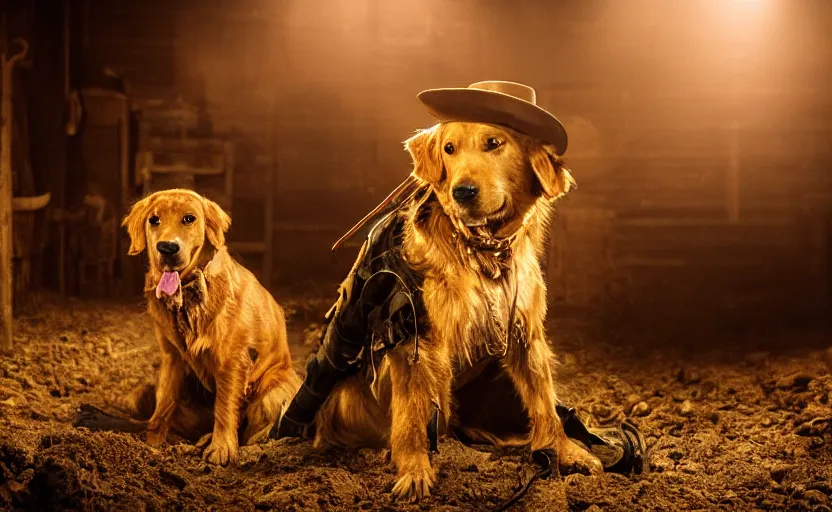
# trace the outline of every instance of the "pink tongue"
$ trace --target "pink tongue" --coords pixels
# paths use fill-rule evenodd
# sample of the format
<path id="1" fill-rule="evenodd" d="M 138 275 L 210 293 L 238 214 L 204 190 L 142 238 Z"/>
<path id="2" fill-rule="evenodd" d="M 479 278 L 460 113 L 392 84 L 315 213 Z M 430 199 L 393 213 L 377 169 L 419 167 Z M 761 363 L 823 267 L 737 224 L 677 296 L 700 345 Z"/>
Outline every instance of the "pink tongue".
<path id="1" fill-rule="evenodd" d="M 164 272 L 156 288 L 156 297 L 160 299 L 163 293 L 169 296 L 174 294 L 178 289 L 180 285 L 180 278 L 178 272 Z"/>

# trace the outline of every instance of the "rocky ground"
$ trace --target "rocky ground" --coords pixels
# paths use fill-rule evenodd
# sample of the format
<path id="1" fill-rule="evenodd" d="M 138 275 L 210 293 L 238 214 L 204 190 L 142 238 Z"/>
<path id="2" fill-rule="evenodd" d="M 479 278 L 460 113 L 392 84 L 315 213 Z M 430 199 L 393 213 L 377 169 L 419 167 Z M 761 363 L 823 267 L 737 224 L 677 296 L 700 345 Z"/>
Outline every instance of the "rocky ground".
<path id="1" fill-rule="evenodd" d="M 46 299 L 37 312 L 17 320 L 15 353 L 0 360 L 0 509 L 30 510 L 488 510 L 504 500 L 533 474 L 534 467 L 524 450 L 500 452 L 444 439 L 434 460 L 440 477 L 433 496 L 416 505 L 397 505 L 390 498 L 395 472 L 382 453 L 372 450 L 314 451 L 307 442 L 284 440 L 243 448 L 239 466 L 224 469 L 204 464 L 197 449 L 183 442 L 152 450 L 136 435 L 95 432 L 73 428 L 70 421 L 81 403 L 107 404 L 153 379 L 158 357 L 147 316 L 140 305 L 93 302 L 60 303 Z M 598 424 L 613 424 L 629 416 L 643 429 L 651 449 L 651 472 L 634 478 L 611 474 L 595 477 L 575 475 L 538 482 L 512 510 L 832 510 L 832 356 L 829 332 L 792 332 L 751 344 L 727 336 L 722 344 L 708 340 L 708 350 L 697 350 L 697 339 L 688 339 L 682 347 L 667 343 L 646 349 L 577 324 L 561 323 L 551 329 L 560 360 L 558 378 L 561 398 L 591 415 Z M 299 370 L 312 347 L 304 341 L 329 304 L 327 300 L 281 300 L 290 310 L 290 337 Z"/>

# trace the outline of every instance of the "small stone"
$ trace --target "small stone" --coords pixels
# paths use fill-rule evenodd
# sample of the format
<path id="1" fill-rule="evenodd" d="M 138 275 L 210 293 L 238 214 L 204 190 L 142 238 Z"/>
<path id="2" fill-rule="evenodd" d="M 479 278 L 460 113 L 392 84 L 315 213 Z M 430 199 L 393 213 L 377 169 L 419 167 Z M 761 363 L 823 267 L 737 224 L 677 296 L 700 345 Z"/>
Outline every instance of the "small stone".
<path id="1" fill-rule="evenodd" d="M 629 394 L 626 400 L 626 410 L 631 411 L 641 400 L 640 396 L 636 394 Z"/>
<path id="2" fill-rule="evenodd" d="M 631 412 L 631 415 L 641 417 L 646 416 L 650 414 L 651 410 L 650 406 L 645 402 L 641 401 L 634 406 Z"/>
<path id="3" fill-rule="evenodd" d="M 782 464 L 776 464 L 770 471 L 770 475 L 772 479 L 779 484 L 783 481 L 786 475 L 792 471 L 794 467 L 792 465 Z"/>
<path id="4" fill-rule="evenodd" d="M 679 411 L 681 415 L 688 417 L 693 416 L 693 406 L 689 400 L 684 400 L 680 406 Z"/>

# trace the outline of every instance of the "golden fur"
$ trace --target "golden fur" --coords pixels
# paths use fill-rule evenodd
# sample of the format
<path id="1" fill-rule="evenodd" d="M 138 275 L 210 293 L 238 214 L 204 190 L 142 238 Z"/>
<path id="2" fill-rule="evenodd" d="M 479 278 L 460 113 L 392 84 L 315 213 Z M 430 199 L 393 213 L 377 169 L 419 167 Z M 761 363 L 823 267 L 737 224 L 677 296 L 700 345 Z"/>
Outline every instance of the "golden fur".
<path id="1" fill-rule="evenodd" d="M 446 423 L 460 427 L 475 440 L 504 443 L 518 440 L 475 428 L 465 429 L 453 415 L 452 388 L 460 386 L 461 373 L 475 371 L 485 357 L 498 360 L 504 376 L 509 377 L 528 419 L 523 439 L 533 450 L 551 448 L 558 452 L 561 465 L 596 473 L 602 469 L 599 460 L 566 437 L 556 412 L 552 370 L 553 355 L 544 331 L 546 289 L 539 262 L 554 201 L 567 193 L 574 183 L 551 146 L 506 128 L 487 124 L 454 122 L 439 124 L 412 137 L 405 144 L 413 159 L 415 176 L 432 185 L 432 192 L 409 208 L 403 251 L 409 264 L 424 274 L 423 297 L 432 330 L 420 340 L 418 362 L 412 363 L 413 341 L 400 345 L 385 356 L 371 387 L 364 376 L 356 376 L 340 385 L 319 413 L 316 444 L 389 446 L 399 476 L 392 492 L 401 498 L 416 498 L 428 494 L 436 479 L 428 455 L 427 425 L 436 404 Z M 454 201 L 452 192 L 458 184 L 474 184 L 479 190 L 475 203 L 465 204 Z M 483 250 L 478 240 L 513 239 L 511 247 L 497 251 Z M 485 413 L 494 403 L 480 391 L 478 408 Z M 506 328 L 515 333 L 507 343 Z M 501 412 L 491 409 L 490 416 L 499 416 Z"/>
<path id="2" fill-rule="evenodd" d="M 212 463 L 225 464 L 236 459 L 239 443 L 252 443 L 264 437 L 300 384 L 300 380 L 293 368 L 289 351 L 283 310 L 252 273 L 230 257 L 225 245 L 225 232 L 230 228 L 230 217 L 215 203 L 189 190 L 174 189 L 155 193 L 137 202 L 123 222 L 131 238 L 130 255 L 136 255 L 147 249 L 149 262 L 145 290 L 157 340 L 161 350 L 161 367 L 155 391 L 155 408 L 148 424 L 148 443 L 155 445 L 163 443 L 169 430 L 190 439 L 212 431 L 210 444 L 204 452 L 204 458 Z M 158 298 L 155 289 L 164 271 L 179 271 L 181 285 L 175 295 Z M 175 257 L 165 257 L 156 248 L 159 241 L 175 241 L 181 249 Z M 207 400 L 197 400 L 200 394 L 209 395 Z"/>

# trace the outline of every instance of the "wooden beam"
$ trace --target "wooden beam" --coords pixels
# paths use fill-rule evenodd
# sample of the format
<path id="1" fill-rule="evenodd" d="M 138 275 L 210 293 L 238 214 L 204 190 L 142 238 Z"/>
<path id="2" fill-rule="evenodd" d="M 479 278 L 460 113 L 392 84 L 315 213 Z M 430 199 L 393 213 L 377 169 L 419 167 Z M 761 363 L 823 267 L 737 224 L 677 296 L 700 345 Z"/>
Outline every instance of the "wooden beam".
<path id="1" fill-rule="evenodd" d="M 63 81 L 65 102 L 69 97 L 70 93 L 71 59 L 71 0 L 64 0 L 63 27 L 64 71 Z M 67 292 L 66 272 L 67 250 L 67 226 L 65 222 L 61 222 L 58 226 L 58 278 L 59 292 L 61 297 L 65 297 Z M 66 185 L 68 176 L 69 168 L 66 168 L 60 180 L 60 196 L 58 199 L 58 207 L 61 209 L 66 209 L 67 203 Z M 85 5 L 87 15 L 89 12 L 89 6 L 87 2 Z"/>
<path id="2" fill-rule="evenodd" d="M 3 49 L 0 55 L 0 72 L 2 76 L 2 103 L 0 110 L 0 174 L 0 350 L 10 350 L 12 345 L 12 182 L 10 156 L 11 129 L 7 118 L 10 114 L 10 101 L 6 101 L 9 94 L 7 83 L 11 82 L 7 77 L 6 64 L 6 15 L 4 12 L 2 22 L 2 30 L 0 36 Z"/>
<path id="3" fill-rule="evenodd" d="M 5 43 L 6 29 L 6 18 L 4 14 L 2 26 L 3 49 L 0 59 L 2 66 L 2 94 L 0 100 L 0 240 L 0 349 L 8 351 L 12 348 L 13 324 L 13 274 L 12 259 L 13 255 L 12 218 L 13 187 L 11 153 L 12 125 L 12 81 L 15 64 L 24 59 L 28 50 L 28 42 L 20 38 L 15 41 L 23 47 L 21 51 L 7 58 L 7 47 Z"/>

